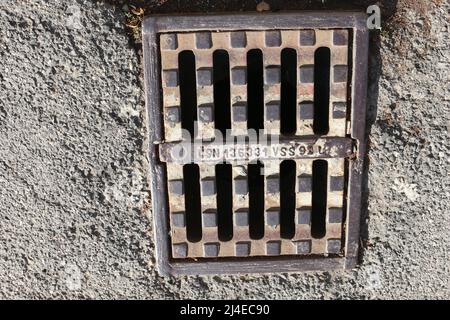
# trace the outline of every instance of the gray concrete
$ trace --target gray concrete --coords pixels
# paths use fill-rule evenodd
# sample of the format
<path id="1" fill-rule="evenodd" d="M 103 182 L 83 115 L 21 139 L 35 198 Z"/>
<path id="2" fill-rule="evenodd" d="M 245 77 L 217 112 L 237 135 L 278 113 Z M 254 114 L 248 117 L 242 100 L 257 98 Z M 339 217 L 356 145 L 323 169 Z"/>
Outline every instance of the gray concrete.
<path id="1" fill-rule="evenodd" d="M 449 155 L 448 131 L 450 127 L 449 98 L 449 3 L 428 12 L 398 9 L 407 24 L 382 33 L 379 60 L 373 48 L 370 99 L 370 164 L 368 176 L 368 229 L 363 224 L 363 236 L 368 237 L 361 267 L 352 271 L 298 274 L 160 278 L 154 268 L 152 233 L 145 151 L 146 126 L 139 54 L 134 50 L 124 29 L 121 9 L 88 1 L 26 1 L 0 0 L 0 298 L 293 298 L 450 298 L 449 285 Z M 428 22 L 422 18 L 429 18 L 431 29 L 427 34 L 422 27 Z M 76 18 L 76 8 L 81 8 L 79 24 Z"/>

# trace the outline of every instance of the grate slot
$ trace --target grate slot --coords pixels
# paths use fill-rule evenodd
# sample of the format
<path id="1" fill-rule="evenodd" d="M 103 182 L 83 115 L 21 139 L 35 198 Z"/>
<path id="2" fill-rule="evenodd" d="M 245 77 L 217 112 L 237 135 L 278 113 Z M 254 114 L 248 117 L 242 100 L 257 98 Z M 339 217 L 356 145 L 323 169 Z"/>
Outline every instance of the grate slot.
<path id="1" fill-rule="evenodd" d="M 280 167 L 280 233 L 282 238 L 288 239 L 292 239 L 295 234 L 295 207 L 296 203 L 295 194 L 295 190 L 296 164 L 294 160 L 286 160 L 281 162 Z"/>
<path id="2" fill-rule="evenodd" d="M 247 122 L 247 128 L 258 130 L 264 128 L 264 90 L 263 67 L 263 55 L 261 49 L 250 49 L 247 54 L 247 86 L 248 106 L 247 115 L 248 113 Z"/>
<path id="3" fill-rule="evenodd" d="M 290 48 L 284 48 L 281 52 L 281 118 L 280 129 L 282 134 L 290 135 L 295 133 L 297 129 L 296 117 L 297 113 L 297 103 L 296 99 L 297 95 L 296 89 L 297 79 L 297 50 Z"/>
<path id="4" fill-rule="evenodd" d="M 249 202 L 249 233 L 251 239 L 260 239 L 264 237 L 264 177 L 261 173 L 264 168 L 262 163 L 258 162 L 257 164 L 248 164 L 248 180 Z"/>
<path id="5" fill-rule="evenodd" d="M 194 123 L 197 119 L 197 110 L 196 85 L 196 79 L 195 72 L 196 68 L 195 63 L 195 56 L 193 52 L 188 50 L 184 50 L 178 55 L 179 75 L 180 104 L 181 112 L 181 127 L 189 132 L 192 137 L 194 134 Z"/>
<path id="6" fill-rule="evenodd" d="M 213 72 L 214 94 L 214 114 L 215 128 L 221 131 L 222 135 L 225 135 L 227 129 L 231 129 L 231 119 L 230 96 L 230 67 L 228 51 L 220 49 L 213 52 Z"/>
<path id="7" fill-rule="evenodd" d="M 183 184 L 181 193 L 184 193 L 185 199 L 185 204 L 186 212 L 185 212 L 187 240 L 191 242 L 199 242 L 202 238 L 202 227 L 200 191 L 200 179 L 199 166 L 195 164 L 188 164 L 183 166 Z"/>
<path id="8" fill-rule="evenodd" d="M 233 199 L 232 192 L 233 194 L 232 185 L 232 166 L 229 164 L 217 164 L 215 167 L 216 174 L 217 190 L 217 203 L 218 225 L 218 234 L 219 240 L 224 241 L 230 241 L 233 237 Z"/>
<path id="9" fill-rule="evenodd" d="M 331 52 L 328 47 L 320 47 L 315 51 L 314 60 L 314 116 L 313 129 L 315 134 L 324 135 L 328 133 L 329 129 L 329 111 L 330 89 L 330 60 Z"/>
<path id="10" fill-rule="evenodd" d="M 327 203 L 328 181 L 328 164 L 326 160 L 316 160 L 313 162 L 312 177 L 312 206 L 311 229 L 311 233 L 312 237 L 317 238 L 323 238 L 326 233 L 326 219 Z"/>

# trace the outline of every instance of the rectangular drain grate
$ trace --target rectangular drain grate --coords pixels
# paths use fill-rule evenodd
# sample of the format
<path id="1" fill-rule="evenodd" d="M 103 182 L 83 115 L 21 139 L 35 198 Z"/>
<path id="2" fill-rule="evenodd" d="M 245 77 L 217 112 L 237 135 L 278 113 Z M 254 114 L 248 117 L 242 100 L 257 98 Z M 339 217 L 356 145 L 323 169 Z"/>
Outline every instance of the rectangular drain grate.
<path id="1" fill-rule="evenodd" d="M 144 21 L 144 49 L 147 105 L 149 114 L 150 150 L 149 154 L 158 269 L 163 274 L 185 274 L 275 272 L 351 268 L 356 265 L 358 249 L 362 167 L 365 151 L 364 139 L 368 33 L 365 14 L 353 12 L 306 12 L 298 13 L 168 16 L 151 16 Z"/>

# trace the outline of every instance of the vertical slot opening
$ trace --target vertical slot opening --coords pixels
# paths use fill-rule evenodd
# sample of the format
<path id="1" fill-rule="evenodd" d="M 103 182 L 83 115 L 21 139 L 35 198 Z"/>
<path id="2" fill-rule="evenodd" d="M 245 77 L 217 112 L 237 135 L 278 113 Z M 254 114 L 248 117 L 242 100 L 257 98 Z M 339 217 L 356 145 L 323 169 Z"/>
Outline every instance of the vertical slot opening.
<path id="1" fill-rule="evenodd" d="M 263 129 L 264 121 L 264 90 L 263 67 L 263 55 L 261 49 L 252 49 L 247 52 L 247 89 L 248 111 L 248 118 L 247 125 L 248 129 L 254 129 L 256 130 Z"/>
<path id="2" fill-rule="evenodd" d="M 282 134 L 294 134 L 296 131 L 296 104 L 297 86 L 296 88 L 297 80 L 297 53 L 295 49 L 290 48 L 286 48 L 281 51 L 281 125 L 280 129 Z"/>
<path id="3" fill-rule="evenodd" d="M 189 50 L 185 50 L 180 52 L 178 57 L 179 75 L 180 98 L 181 118 L 181 126 L 189 132 L 192 138 L 194 135 L 194 124 L 197 120 L 197 109 L 196 76 L 195 56 L 193 52 Z"/>
<path id="4" fill-rule="evenodd" d="M 264 175 L 261 174 L 263 168 L 263 164 L 259 161 L 255 164 L 248 164 L 248 179 L 249 201 L 249 233 L 251 239 L 261 239 L 264 235 Z"/>
<path id="5" fill-rule="evenodd" d="M 218 234 L 219 240 L 224 241 L 228 241 L 232 239 L 233 233 L 233 222 L 232 211 L 233 207 L 232 188 L 232 166 L 229 164 L 217 164 L 215 167 L 216 176 L 217 194 L 217 203 L 218 225 Z"/>
<path id="6" fill-rule="evenodd" d="M 213 54 L 213 83 L 214 87 L 213 91 L 214 99 L 214 110 L 215 128 L 221 131 L 222 135 L 225 135 L 227 129 L 231 129 L 231 120 L 230 97 L 230 75 L 229 56 L 227 50 L 216 50 Z"/>
<path id="7" fill-rule="evenodd" d="M 352 78 L 353 74 L 351 71 L 351 69 L 349 69 L 347 73 L 348 78 L 347 87 L 347 99 L 346 118 L 347 120 L 351 120 L 351 115 L 352 105 L 351 101 L 352 93 Z M 353 42 L 353 32 L 350 30 L 348 30 L 348 43 L 350 44 L 348 52 L 348 56 L 347 58 L 348 60 L 347 65 L 351 68 L 352 65 L 353 67 L 353 50 L 351 45 Z"/>
<path id="8" fill-rule="evenodd" d="M 328 164 L 326 160 L 313 160 L 312 177 L 312 206 L 311 229 L 311 234 L 313 238 L 321 238 L 325 236 L 326 232 L 326 222 L 327 200 L 328 176 Z"/>
<path id="9" fill-rule="evenodd" d="M 345 179 L 344 184 L 344 192 L 343 203 L 342 222 L 342 226 L 344 226 L 347 219 L 348 200 L 348 196 L 349 188 L 347 188 L 347 185 L 351 182 L 347 179 L 349 179 L 349 172 L 350 162 L 348 158 L 347 157 L 344 161 L 344 175 Z M 342 227 L 341 232 L 341 238 L 345 240 L 345 229 L 346 228 Z"/>
<path id="10" fill-rule="evenodd" d="M 314 134 L 327 134 L 329 130 L 329 110 L 330 88 L 330 59 L 331 53 L 329 48 L 325 47 L 320 47 L 315 51 L 314 62 L 314 111 L 313 128 Z"/>
<path id="11" fill-rule="evenodd" d="M 280 167 L 280 233 L 282 238 L 289 239 L 293 238 L 295 234 L 295 216 L 296 196 L 295 192 L 296 172 L 296 164 L 294 160 L 286 160 L 281 162 Z"/>
<path id="12" fill-rule="evenodd" d="M 183 166 L 183 174 L 184 190 L 185 198 L 186 220 L 186 227 L 187 237 L 188 241 L 192 242 L 196 242 L 200 241 L 202 237 L 201 214 L 200 182 L 199 167 L 195 164 L 187 164 Z"/>

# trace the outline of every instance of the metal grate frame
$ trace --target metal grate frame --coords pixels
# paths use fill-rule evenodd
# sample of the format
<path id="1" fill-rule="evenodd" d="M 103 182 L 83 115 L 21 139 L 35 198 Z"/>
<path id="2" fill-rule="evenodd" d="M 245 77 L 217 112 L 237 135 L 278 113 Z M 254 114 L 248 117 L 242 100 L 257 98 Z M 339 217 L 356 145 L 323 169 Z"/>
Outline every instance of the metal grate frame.
<path id="1" fill-rule="evenodd" d="M 161 274 L 197 274 L 220 273 L 274 272 L 352 268 L 356 265 L 358 251 L 362 166 L 365 153 L 364 126 L 365 122 L 368 42 L 365 14 L 354 12 L 298 12 L 298 13 L 168 16 L 153 16 L 146 18 L 143 29 L 146 96 L 149 124 L 149 139 L 150 177 L 158 269 Z M 183 211 L 183 196 L 173 192 L 182 179 L 182 165 L 160 162 L 165 155 L 164 149 L 157 148 L 162 139 L 168 142 L 182 140 L 170 129 L 181 127 L 180 121 L 170 122 L 167 112 L 173 112 L 173 106 L 179 105 L 179 92 L 177 80 L 178 53 L 183 50 L 194 50 L 196 57 L 197 78 L 207 82 L 197 84 L 197 98 L 199 106 L 212 105 L 212 86 L 206 84 L 212 82 L 212 51 L 219 49 L 233 50 L 230 60 L 231 80 L 230 86 L 231 100 L 245 99 L 247 93 L 245 85 L 240 85 L 240 72 L 245 65 L 246 48 L 262 48 L 264 53 L 265 84 L 264 105 L 274 107 L 273 101 L 279 100 L 280 88 L 279 77 L 281 49 L 285 47 L 299 48 L 299 60 L 297 65 L 307 73 L 314 61 L 314 50 L 320 46 L 332 47 L 332 66 L 330 94 L 336 100 L 330 100 L 330 131 L 324 136 L 345 137 L 348 132 L 357 144 L 356 155 L 349 161 L 347 199 L 344 244 L 341 243 L 342 224 L 327 220 L 327 237 L 322 239 L 311 239 L 307 224 L 296 223 L 295 238 L 287 240 L 280 239 L 279 230 L 271 226 L 270 219 L 277 219 L 276 212 L 266 211 L 265 237 L 260 240 L 248 239 L 248 227 L 237 222 L 237 217 L 233 216 L 233 228 L 236 240 L 221 242 L 217 240 L 217 226 L 211 225 L 203 230 L 204 242 L 187 243 L 185 227 L 175 225 L 172 219 L 168 219 L 170 212 Z M 346 132 L 346 118 L 339 116 L 346 111 L 341 110 L 347 99 L 347 83 L 339 80 L 339 73 L 351 71 L 351 108 L 350 131 Z M 331 178 L 329 194 L 331 198 L 328 207 L 343 216 L 344 190 L 334 187 Z M 345 158 L 328 159 L 329 175 L 337 181 L 344 178 Z M 298 113 L 296 135 L 312 135 L 312 119 Z M 298 101 L 312 100 L 311 83 L 300 80 L 297 86 Z M 296 171 L 307 177 L 311 175 L 312 159 L 296 159 Z M 248 208 L 247 199 L 238 196 L 233 191 L 233 212 L 241 214 Z M 200 178 L 207 183 L 214 180 L 214 166 L 200 163 Z M 309 207 L 310 190 L 297 190 L 296 207 Z M 215 195 L 202 195 L 202 212 L 215 212 Z M 299 45 L 300 33 L 305 29 L 315 30 L 315 40 L 313 44 Z M 266 209 L 279 207 L 279 194 L 276 189 L 273 193 L 265 193 Z M 269 119 L 269 112 L 266 108 L 264 128 L 280 128 L 279 119 Z M 246 121 L 232 121 L 232 130 L 237 134 L 246 132 Z M 207 134 L 213 132 L 214 122 L 200 122 L 200 130 Z M 350 42 L 352 66 L 347 68 L 348 47 L 347 38 Z M 240 35 L 243 30 L 251 35 L 244 44 Z M 274 175 L 265 175 L 265 191 Z M 338 254 L 343 246 L 344 254 L 325 257 L 323 253 Z M 279 160 L 273 162 L 270 167 L 279 168 Z M 233 170 L 233 182 L 240 179 Z M 295 221 L 299 221 L 301 212 L 297 211 Z M 238 258 L 244 250 L 246 258 Z M 211 256 L 221 259 L 202 259 Z M 348 37 L 347 30 L 351 30 L 352 37 Z M 170 99 L 162 99 L 161 92 Z M 199 45 L 206 47 L 202 50 L 198 50 Z M 220 254 L 216 247 L 221 246 Z"/>

